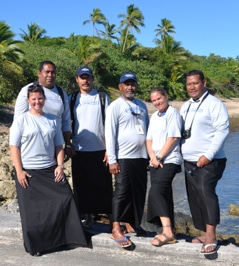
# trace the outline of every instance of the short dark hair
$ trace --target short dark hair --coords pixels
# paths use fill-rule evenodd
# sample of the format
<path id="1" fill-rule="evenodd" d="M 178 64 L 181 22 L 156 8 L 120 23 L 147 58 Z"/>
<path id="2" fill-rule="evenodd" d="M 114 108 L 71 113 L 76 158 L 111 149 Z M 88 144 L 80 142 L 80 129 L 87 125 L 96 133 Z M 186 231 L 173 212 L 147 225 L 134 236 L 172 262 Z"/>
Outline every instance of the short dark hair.
<path id="1" fill-rule="evenodd" d="M 56 71 L 56 66 L 52 61 L 48 60 L 45 60 L 41 62 L 40 63 L 38 70 L 41 71 L 42 71 L 42 70 L 44 66 L 45 65 L 49 64 L 53 66 L 55 69 Z"/>
<path id="2" fill-rule="evenodd" d="M 189 76 L 195 75 L 199 75 L 201 81 L 204 81 L 205 80 L 203 72 L 200 70 L 190 70 L 192 71 L 188 72 L 188 74 L 186 74 L 186 78 Z"/>
<path id="3" fill-rule="evenodd" d="M 159 93 L 164 96 L 168 93 L 167 92 L 164 88 L 160 87 L 154 87 L 156 88 L 152 88 L 150 91 L 150 94 L 155 92 L 159 92 Z"/>
<path id="4" fill-rule="evenodd" d="M 45 95 L 44 91 L 43 86 L 36 82 L 35 81 L 32 85 L 28 86 L 27 98 L 29 98 L 31 92 L 32 93 L 38 92 L 42 94 L 44 98 L 46 98 Z"/>

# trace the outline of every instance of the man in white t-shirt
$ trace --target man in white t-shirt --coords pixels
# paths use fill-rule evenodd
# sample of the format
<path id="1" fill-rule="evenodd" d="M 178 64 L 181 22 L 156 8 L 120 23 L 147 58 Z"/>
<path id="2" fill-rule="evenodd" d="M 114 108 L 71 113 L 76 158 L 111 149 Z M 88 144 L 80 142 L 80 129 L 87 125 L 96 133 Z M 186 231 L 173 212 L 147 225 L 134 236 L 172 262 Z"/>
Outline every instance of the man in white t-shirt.
<path id="1" fill-rule="evenodd" d="M 51 61 L 47 60 L 41 62 L 39 66 L 38 73 L 38 83 L 43 86 L 44 91 L 46 98 L 45 104 L 43 108 L 44 113 L 47 113 L 55 115 L 61 120 L 62 125 L 62 129 L 65 143 L 65 152 L 68 157 L 72 156 L 71 149 L 71 144 L 70 140 L 71 132 L 71 123 L 69 106 L 67 93 L 62 89 L 58 87 L 55 83 L 57 74 L 57 70 L 55 64 Z M 14 112 L 14 119 L 23 113 L 27 112 L 30 108 L 28 103 L 27 98 L 28 87 L 34 83 L 30 83 L 23 87 L 19 93 L 17 97 Z"/>
<path id="2" fill-rule="evenodd" d="M 113 195 L 112 208 L 112 221 L 113 225 L 112 232 L 112 237 L 119 246 L 124 248 L 133 244 L 125 235 L 120 226 L 120 221 L 132 225 L 135 230 L 139 228 L 143 214 L 147 184 L 147 173 L 148 157 L 145 143 L 147 130 L 149 122 L 147 107 L 143 102 L 135 98 L 135 94 L 137 89 L 137 79 L 134 73 L 126 72 L 120 77 L 119 89 L 121 93 L 120 97 L 111 103 L 106 112 L 106 123 L 105 127 L 106 147 L 110 173 L 115 175 L 115 190 Z"/>
<path id="3" fill-rule="evenodd" d="M 106 165 L 105 143 L 104 124 L 104 118 L 105 112 L 110 102 L 108 95 L 105 93 L 101 93 L 93 87 L 94 75 L 93 77 L 92 69 L 87 66 L 83 66 L 78 69 L 76 75 L 76 81 L 79 87 L 79 92 L 71 94 L 69 97 L 69 104 L 70 102 L 73 123 L 72 124 L 72 142 L 76 154 L 72 158 L 72 173 L 74 194 L 81 213 L 86 214 L 86 218 L 83 224 L 86 228 L 90 228 L 93 224 L 92 214 L 111 214 L 112 198 L 112 175 L 110 174 Z M 101 100 L 105 102 L 102 106 Z"/>
<path id="4" fill-rule="evenodd" d="M 186 86 L 188 94 L 191 98 L 182 106 L 180 111 L 183 121 L 183 127 L 181 147 L 184 162 L 187 194 L 191 212 L 195 228 L 200 230 L 204 233 L 191 241 L 194 243 L 203 243 L 201 253 L 206 255 L 216 253 L 218 245 L 216 239 L 216 228 L 220 221 L 220 214 L 218 198 L 216 191 L 216 187 L 218 182 L 222 176 L 226 165 L 226 158 L 224 150 L 224 144 L 229 132 L 229 119 L 227 110 L 221 100 L 210 94 L 206 87 L 206 81 L 201 70 L 191 70 L 186 77 Z"/>

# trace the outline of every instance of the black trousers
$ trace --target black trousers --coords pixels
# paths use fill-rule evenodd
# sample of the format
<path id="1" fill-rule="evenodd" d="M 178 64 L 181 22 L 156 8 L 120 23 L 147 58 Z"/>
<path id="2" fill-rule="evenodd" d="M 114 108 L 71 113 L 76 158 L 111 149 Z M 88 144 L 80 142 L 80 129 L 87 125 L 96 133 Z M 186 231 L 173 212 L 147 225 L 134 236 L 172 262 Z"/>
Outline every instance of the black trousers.
<path id="1" fill-rule="evenodd" d="M 148 160 L 140 158 L 141 159 L 122 159 L 118 160 L 120 167 L 120 173 L 115 175 L 115 190 L 113 194 L 112 209 L 112 217 L 113 221 L 122 222 L 127 222 L 136 227 L 140 226 L 143 214 L 147 187 L 147 170 Z"/>
<path id="2" fill-rule="evenodd" d="M 184 161 L 185 171 L 185 177 L 187 194 L 191 213 L 195 228 L 196 228 L 205 232 L 206 230 L 206 224 L 220 224 L 220 210 L 219 206 L 218 197 L 216 193 L 216 187 L 218 182 L 222 176 L 226 165 L 226 158 L 221 159 L 214 159 L 207 165 L 194 171 L 193 174 L 188 173 L 196 164 L 196 162 L 192 162 Z"/>

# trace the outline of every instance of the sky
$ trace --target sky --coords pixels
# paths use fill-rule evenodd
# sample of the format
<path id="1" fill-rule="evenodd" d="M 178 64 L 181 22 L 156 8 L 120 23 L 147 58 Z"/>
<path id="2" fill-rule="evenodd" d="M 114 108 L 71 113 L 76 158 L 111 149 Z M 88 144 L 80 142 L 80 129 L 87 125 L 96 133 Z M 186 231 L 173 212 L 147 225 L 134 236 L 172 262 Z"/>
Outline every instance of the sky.
<path id="1" fill-rule="evenodd" d="M 202 0 L 198 1 L 186 0 L 91 0 L 86 1 L 78 0 L 56 1 L 42 0 L 38 1 L 30 0 L 0 0 L 0 21 L 5 21 L 16 35 L 15 39 L 20 39 L 21 28 L 28 33 L 26 26 L 36 22 L 40 27 L 46 30 L 46 35 L 50 37 L 68 37 L 73 33 L 76 35 L 87 35 L 92 36 L 92 23 L 83 24 L 84 20 L 89 20 L 94 8 L 99 8 L 108 20 L 110 24 L 114 24 L 118 27 L 122 18 L 118 18 L 118 14 L 126 14 L 127 7 L 132 4 L 139 8 L 143 14 L 145 27 L 140 27 L 141 33 L 134 31 L 133 33 L 137 40 L 137 42 L 146 47 L 156 47 L 154 42 L 157 25 L 161 23 L 161 19 L 165 18 L 171 21 L 175 28 L 176 33 L 172 35 L 176 41 L 180 43 L 182 47 L 190 52 L 194 55 L 205 56 L 212 54 L 227 58 L 231 57 L 235 59 L 239 54 L 239 0 Z M 104 30 L 103 26 L 96 24 L 97 30 Z"/>

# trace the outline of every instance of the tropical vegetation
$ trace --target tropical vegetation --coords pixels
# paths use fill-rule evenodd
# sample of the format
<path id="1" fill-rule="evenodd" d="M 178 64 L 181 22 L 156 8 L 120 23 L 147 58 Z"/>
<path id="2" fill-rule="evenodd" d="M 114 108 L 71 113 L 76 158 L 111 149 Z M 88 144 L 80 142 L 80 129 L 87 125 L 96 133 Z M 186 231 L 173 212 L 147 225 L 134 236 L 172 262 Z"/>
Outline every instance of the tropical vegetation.
<path id="1" fill-rule="evenodd" d="M 75 35 L 71 33 L 69 37 L 53 37 L 46 36 L 47 31 L 35 23 L 27 25 L 27 30 L 21 30 L 21 40 L 17 40 L 9 25 L 4 21 L 0 21 L 0 103 L 8 103 L 13 102 L 22 86 L 37 79 L 37 70 L 40 62 L 44 60 L 52 60 L 57 66 L 57 83 L 69 93 L 77 89 L 75 75 L 77 68 L 82 65 L 88 65 L 93 68 L 95 76 L 95 87 L 104 89 L 109 92 L 112 99 L 118 95 L 117 87 L 120 75 L 126 71 L 132 71 L 137 74 L 139 86 L 138 97 L 144 100 L 149 100 L 149 92 L 152 87 L 163 86 L 168 92 L 171 100 L 185 100 L 187 96 L 185 88 L 185 73 L 193 69 L 201 69 L 205 74 L 208 86 L 213 93 L 226 98 L 239 96 L 239 58 L 224 58 L 211 53 L 209 57 L 194 55 L 182 47 L 181 43 L 175 40 L 173 36 L 176 32 L 175 27 L 170 20 L 163 18 L 155 27 L 155 48 L 144 47 L 137 42 L 136 33 L 140 33 L 141 29 L 144 25 L 144 17 L 142 12 L 132 4 L 126 8 L 126 13 L 117 15 L 121 20 L 118 26 L 109 22 L 99 8 L 95 8 L 83 24 L 92 23 L 92 36 Z"/>

